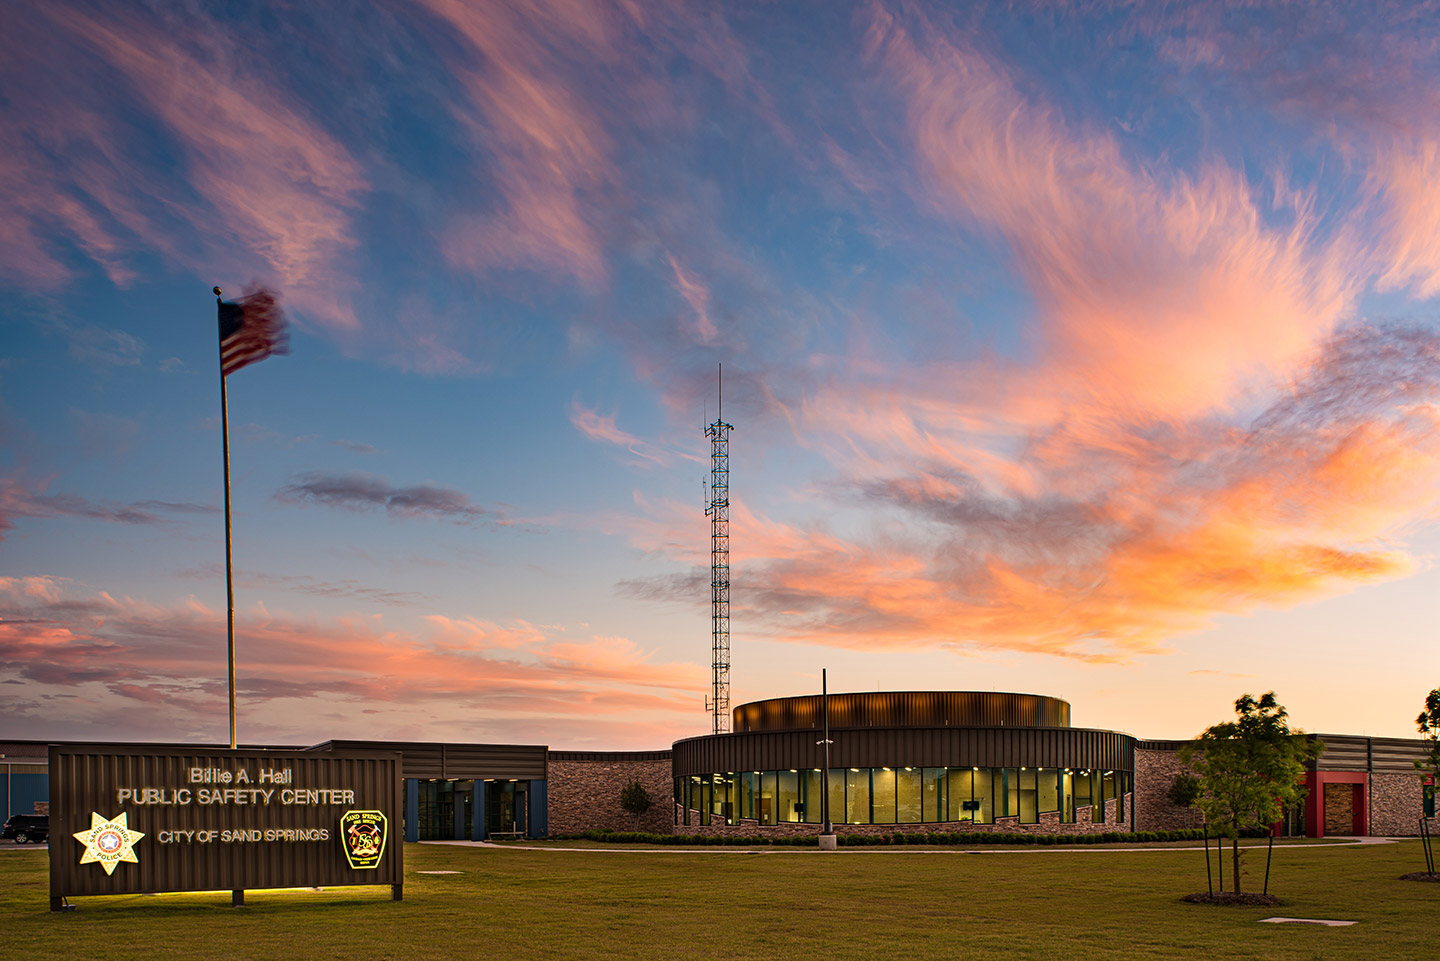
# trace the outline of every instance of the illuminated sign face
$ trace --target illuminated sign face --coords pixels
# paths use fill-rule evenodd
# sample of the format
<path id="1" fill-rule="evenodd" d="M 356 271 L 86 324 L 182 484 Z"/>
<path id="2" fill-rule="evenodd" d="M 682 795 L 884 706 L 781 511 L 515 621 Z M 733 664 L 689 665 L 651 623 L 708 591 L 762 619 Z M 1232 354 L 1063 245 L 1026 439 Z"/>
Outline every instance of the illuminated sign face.
<path id="1" fill-rule="evenodd" d="M 398 897 L 403 879 L 403 844 L 388 844 L 388 823 L 401 817 L 400 755 L 383 752 L 193 749 L 186 746 L 51 745 L 51 800 L 50 891 L 52 908 L 60 910 L 68 897 L 195 890 L 240 891 L 250 889 L 390 884 Z M 72 836 L 83 846 L 78 853 L 65 838 Z"/>
<path id="2" fill-rule="evenodd" d="M 360 811 L 352 810 L 345 812 L 341 819 L 341 839 L 347 860 L 352 869 L 374 870 L 379 864 L 383 855 L 387 837 L 387 819 L 382 812 L 374 810 Z"/>
<path id="3" fill-rule="evenodd" d="M 79 864 L 99 863 L 110 876 L 121 861 L 139 864 L 132 846 L 146 834 L 128 829 L 128 815 L 123 811 L 113 819 L 104 818 L 98 813 L 92 812 L 92 824 L 89 830 L 74 833 L 73 837 L 85 846 Z"/>

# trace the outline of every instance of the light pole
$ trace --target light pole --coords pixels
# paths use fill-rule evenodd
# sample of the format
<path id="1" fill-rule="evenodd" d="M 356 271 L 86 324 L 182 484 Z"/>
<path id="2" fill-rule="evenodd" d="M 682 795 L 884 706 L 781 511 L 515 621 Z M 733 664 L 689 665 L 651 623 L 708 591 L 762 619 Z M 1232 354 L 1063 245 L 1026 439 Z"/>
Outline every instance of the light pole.
<path id="1" fill-rule="evenodd" d="M 822 744 L 824 749 L 824 767 L 821 780 L 821 798 L 822 830 L 819 840 L 819 846 L 821 851 L 833 851 L 837 849 L 837 841 L 834 831 L 829 808 L 829 771 L 831 766 L 830 755 L 832 741 L 830 737 L 828 711 L 828 682 L 826 670 L 822 668 L 822 698 L 823 740 L 817 743 Z"/>

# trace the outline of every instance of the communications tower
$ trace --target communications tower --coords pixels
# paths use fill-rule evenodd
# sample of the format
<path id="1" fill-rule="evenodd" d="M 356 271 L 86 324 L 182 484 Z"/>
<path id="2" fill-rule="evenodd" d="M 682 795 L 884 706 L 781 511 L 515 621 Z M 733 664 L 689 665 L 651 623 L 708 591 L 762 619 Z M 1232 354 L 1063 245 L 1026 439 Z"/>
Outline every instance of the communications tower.
<path id="1" fill-rule="evenodd" d="M 734 427 L 724 421 L 720 404 L 723 400 L 721 369 L 717 364 L 717 419 L 703 429 L 711 444 L 712 467 L 708 502 L 704 511 L 711 521 L 712 690 L 707 699 L 707 708 L 712 716 L 712 734 L 728 733 L 730 728 L 730 577 L 729 550 L 729 478 L 728 449 L 729 433 Z"/>

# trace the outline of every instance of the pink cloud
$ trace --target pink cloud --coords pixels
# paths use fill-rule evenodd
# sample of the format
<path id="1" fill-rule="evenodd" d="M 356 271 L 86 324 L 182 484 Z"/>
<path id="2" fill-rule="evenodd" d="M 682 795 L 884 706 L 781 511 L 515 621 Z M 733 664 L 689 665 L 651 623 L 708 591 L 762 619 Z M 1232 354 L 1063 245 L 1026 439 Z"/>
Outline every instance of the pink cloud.
<path id="1" fill-rule="evenodd" d="M 466 49 L 449 64 L 468 92 L 468 102 L 456 105 L 457 117 L 496 160 L 492 174 L 501 201 L 490 214 L 463 216 L 451 230 L 444 254 L 455 264 L 473 268 L 547 267 L 567 274 L 592 287 L 603 282 L 606 273 L 605 256 L 592 202 L 615 190 L 617 175 L 611 156 L 614 144 L 598 111 L 567 68 L 576 59 L 601 63 L 615 59 L 619 13 L 607 6 L 552 0 L 520 7 L 506 3 L 472 4 L 451 0 L 421 0 L 423 4 Z"/>
<path id="2" fill-rule="evenodd" d="M 930 194 L 920 199 L 939 214 L 967 219 L 1004 239 L 1043 310 L 1033 347 L 1046 366 L 1038 381 L 1068 402 L 1132 405 L 1186 417 L 1226 403 L 1256 379 L 1289 369 L 1339 320 L 1355 291 L 1343 249 L 1316 237 L 1316 219 L 1303 197 L 1283 213 L 1290 226 L 1272 228 L 1242 174 L 1213 159 L 1196 175 L 1160 174 L 1127 158 L 1109 133 L 1074 129 L 1044 104 L 1021 93 L 1009 70 L 955 35 L 918 16 L 903 18 L 873 6 L 866 48 L 902 97 L 916 158 Z"/>
<path id="3" fill-rule="evenodd" d="M 57 232 L 102 266 L 118 284 L 132 280 L 131 256 L 153 249 L 193 267 L 241 275 L 263 270 L 307 316 L 344 329 L 356 324 L 345 293 L 354 286 L 344 261 L 353 242 L 350 216 L 368 184 L 346 150 L 248 61 L 228 56 L 224 31 L 177 20 L 167 23 L 116 9 L 93 15 L 52 5 L 32 8 L 31 17 L 16 17 L 3 58 L 17 98 L 11 112 L 13 134 L 0 139 L 0 169 L 12 173 L 0 194 L 0 214 L 32 252 L 0 261 L 7 270 L 37 269 L 39 281 L 57 283 L 72 270 L 50 238 Z M 176 177 L 161 176 L 132 157 L 153 149 L 133 117 L 136 102 L 178 147 L 180 162 Z"/>
<path id="4" fill-rule="evenodd" d="M 523 622 L 501 625 L 470 618 L 426 617 L 418 628 L 392 628 L 378 615 L 319 620 L 287 616 L 252 607 L 237 617 L 237 663 L 243 722 L 252 730 L 279 732 L 290 740 L 340 735 L 344 718 L 353 723 L 377 710 L 390 719 L 483 714 L 513 722 L 521 715 L 565 728 L 566 717 L 634 716 L 654 726 L 656 717 L 698 712 L 694 703 L 706 680 L 698 665 L 659 663 L 628 639 L 609 637 L 574 638 Z M 72 720 L 126 717 L 123 701 L 143 701 L 182 730 L 212 728 L 224 715 L 223 614 L 193 601 L 166 606 L 86 592 L 55 578 L 0 579 L 0 676 L 26 682 L 8 709 L 12 722 L 40 723 L 44 696 L 81 691 L 88 703 Z M 329 728 L 315 720 L 322 706 L 336 715 Z"/>
<path id="5" fill-rule="evenodd" d="M 630 453 L 643 460 L 655 465 L 664 465 L 670 460 L 667 454 L 617 426 L 615 414 L 603 415 L 597 411 L 573 401 L 570 407 L 570 420 L 572 425 L 587 437 L 593 440 L 625 448 Z"/>

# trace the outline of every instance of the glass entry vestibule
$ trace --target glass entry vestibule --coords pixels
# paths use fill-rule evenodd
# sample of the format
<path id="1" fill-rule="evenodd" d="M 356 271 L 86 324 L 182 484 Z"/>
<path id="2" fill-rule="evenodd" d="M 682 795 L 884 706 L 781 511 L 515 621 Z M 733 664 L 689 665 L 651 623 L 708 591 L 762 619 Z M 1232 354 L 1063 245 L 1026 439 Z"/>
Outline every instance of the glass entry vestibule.
<path id="1" fill-rule="evenodd" d="M 546 781 L 538 780 L 406 779 L 406 840 L 483 840 L 491 836 L 543 837 L 546 832 Z"/>

